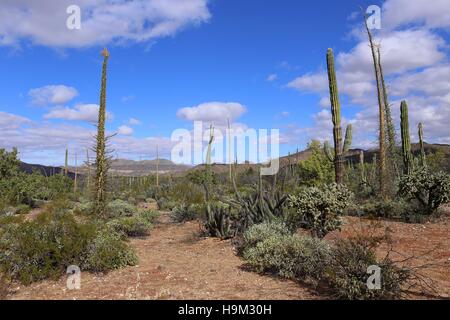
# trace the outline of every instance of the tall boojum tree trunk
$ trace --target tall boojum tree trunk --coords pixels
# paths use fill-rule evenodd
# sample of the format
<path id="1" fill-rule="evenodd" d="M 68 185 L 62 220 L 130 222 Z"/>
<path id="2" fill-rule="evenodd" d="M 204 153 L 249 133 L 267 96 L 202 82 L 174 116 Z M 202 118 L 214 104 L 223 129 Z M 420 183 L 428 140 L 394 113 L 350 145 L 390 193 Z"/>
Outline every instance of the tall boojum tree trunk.
<path id="1" fill-rule="evenodd" d="M 386 141 L 385 130 L 385 110 L 383 93 L 382 84 L 381 74 L 377 57 L 376 50 L 372 35 L 370 31 L 369 27 L 367 23 L 367 19 L 365 17 L 365 22 L 366 30 L 368 34 L 369 40 L 374 66 L 375 75 L 377 86 L 377 95 L 379 107 L 379 173 L 379 181 L 380 193 L 382 197 L 386 197 L 386 152 L 385 145 Z"/>
<path id="2" fill-rule="evenodd" d="M 109 53 L 106 48 L 102 51 L 103 61 L 102 72 L 101 87 L 100 102 L 97 127 L 96 164 L 96 176 L 95 185 L 96 189 L 95 206 L 95 213 L 100 216 L 104 216 L 106 207 L 106 194 L 107 172 L 106 143 L 105 129 L 106 111 L 106 93 L 107 71 L 107 65 L 109 57 Z"/>

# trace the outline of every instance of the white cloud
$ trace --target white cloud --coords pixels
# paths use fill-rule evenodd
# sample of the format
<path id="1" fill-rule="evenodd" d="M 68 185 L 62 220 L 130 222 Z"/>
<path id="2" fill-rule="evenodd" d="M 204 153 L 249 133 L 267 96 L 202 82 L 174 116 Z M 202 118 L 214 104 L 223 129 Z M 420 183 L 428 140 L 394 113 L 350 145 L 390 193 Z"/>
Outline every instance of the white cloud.
<path id="1" fill-rule="evenodd" d="M 395 28 L 401 26 L 405 26 L 411 23 L 418 23 L 428 28 L 450 28 L 450 6 L 448 0 L 435 0 L 431 1 L 427 0 L 416 0 L 412 1 L 408 0 L 387 0 L 383 6 L 383 26 L 390 28 Z"/>
<path id="2" fill-rule="evenodd" d="M 278 77 L 277 74 L 271 74 L 267 77 L 267 81 L 272 82 L 276 80 L 277 80 Z"/>
<path id="3" fill-rule="evenodd" d="M 27 124 L 32 122 L 30 119 L 20 116 L 0 111 L 0 130 L 12 129 L 16 129 L 22 125 Z"/>
<path id="4" fill-rule="evenodd" d="M 324 72 L 317 73 L 309 73 L 302 76 L 298 77 L 286 85 L 290 88 L 296 89 L 303 92 L 308 93 L 323 92 L 327 90 L 328 86 L 327 74 Z"/>
<path id="5" fill-rule="evenodd" d="M 41 106 L 54 105 L 62 105 L 70 101 L 78 95 L 78 91 L 74 88 L 63 85 L 48 85 L 43 87 L 32 89 L 28 93 L 31 99 L 32 104 Z"/>
<path id="6" fill-rule="evenodd" d="M 140 125 L 143 123 L 138 119 L 134 118 L 130 118 L 127 123 L 128 125 L 133 126 Z"/>
<path id="7" fill-rule="evenodd" d="M 57 107 L 51 110 L 46 114 L 44 116 L 45 119 L 60 119 L 74 121 L 79 121 L 96 122 L 98 118 L 99 106 L 96 104 L 80 104 L 73 108 L 65 107 Z M 112 114 L 107 111 L 107 119 L 112 119 Z"/>
<path id="8" fill-rule="evenodd" d="M 383 30 L 374 33 L 376 43 L 380 43 L 384 73 L 393 113 L 395 125 L 400 124 L 398 108 L 401 100 L 406 99 L 410 106 L 410 119 L 412 131 L 420 120 L 427 126 L 427 138 L 429 142 L 450 143 L 450 128 L 448 124 L 450 113 L 450 68 L 447 49 L 449 45 L 445 40 L 434 28 L 450 26 L 448 1 L 421 1 L 387 0 L 384 5 Z M 367 37 L 361 24 L 360 29 L 351 31 L 353 35 L 358 35 L 356 45 L 350 50 L 336 53 L 336 64 L 338 85 L 341 98 L 341 104 L 344 109 L 347 101 L 359 106 L 356 113 L 347 122 L 353 123 L 355 146 L 363 146 L 376 145 L 376 140 L 378 125 L 378 109 L 372 57 Z M 312 93 L 320 96 L 319 106 L 329 109 L 327 73 L 319 69 L 319 71 L 302 75 L 287 85 L 304 93 Z M 314 117 L 314 125 L 301 131 L 313 137 L 324 138 L 325 133 L 332 134 L 326 127 L 327 123 L 324 119 L 324 114 L 319 114 Z M 416 138 L 413 132 L 411 137 Z"/>
<path id="9" fill-rule="evenodd" d="M 239 103 L 231 102 L 209 102 L 207 103 L 203 103 L 197 106 L 183 108 L 178 110 L 177 115 L 178 118 L 190 121 L 201 121 L 214 124 L 222 125 L 226 124 L 228 118 L 232 122 L 238 118 L 244 113 L 246 112 L 246 108 Z"/>
<path id="10" fill-rule="evenodd" d="M 133 128 L 130 127 L 125 125 L 123 125 L 118 128 L 118 133 L 119 135 L 123 135 L 127 136 L 132 135 L 134 131 Z"/>
<path id="11" fill-rule="evenodd" d="M 112 42 L 116 44 L 129 41 L 142 42 L 162 37 L 171 36 L 189 25 L 196 25 L 208 21 L 211 15 L 207 7 L 207 0 L 79 0 L 75 2 L 71 0 L 41 0 L 37 1 L 27 0 L 1 0 L 0 5 L 0 45 L 18 45 L 21 40 L 28 40 L 35 44 L 61 48 L 66 47 L 81 47 L 106 44 Z M 77 4 L 81 9 L 81 30 L 69 30 L 66 26 L 66 21 L 69 16 L 66 12 L 67 6 Z"/>

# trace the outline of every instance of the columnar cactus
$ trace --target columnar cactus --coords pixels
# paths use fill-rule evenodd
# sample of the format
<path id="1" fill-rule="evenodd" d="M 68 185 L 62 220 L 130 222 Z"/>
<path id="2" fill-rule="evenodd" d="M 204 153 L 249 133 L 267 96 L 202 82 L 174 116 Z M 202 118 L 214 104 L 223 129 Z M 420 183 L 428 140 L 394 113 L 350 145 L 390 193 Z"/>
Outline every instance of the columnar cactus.
<path id="1" fill-rule="evenodd" d="M 419 123 L 418 127 L 418 131 L 420 150 L 420 158 L 421 166 L 425 167 L 427 166 L 426 159 L 426 155 L 424 147 L 423 134 L 423 124 L 421 123 Z"/>
<path id="2" fill-rule="evenodd" d="M 68 149 L 66 146 L 65 155 L 65 160 L 64 171 L 64 175 L 67 176 L 68 174 Z"/>
<path id="3" fill-rule="evenodd" d="M 409 175 L 412 171 L 413 167 L 413 159 L 411 151 L 410 136 L 409 130 L 408 107 L 406 101 L 401 101 L 401 130 L 402 148 L 404 167 L 404 173 Z"/>
<path id="4" fill-rule="evenodd" d="M 159 147 L 157 144 L 156 151 L 157 158 L 156 167 L 156 186 L 159 187 Z"/>
<path id="5" fill-rule="evenodd" d="M 102 51 L 103 61 L 102 71 L 101 88 L 100 101 L 98 118 L 96 142 L 97 142 L 96 149 L 96 176 L 95 185 L 96 189 L 95 206 L 95 213 L 100 216 L 104 216 L 106 207 L 106 195 L 107 173 L 108 168 L 106 152 L 105 122 L 106 118 L 106 93 L 107 71 L 107 65 L 109 57 L 109 53 L 106 48 Z"/>
<path id="6" fill-rule="evenodd" d="M 330 97 L 333 126 L 334 150 L 334 159 L 335 175 L 336 183 L 342 183 L 344 174 L 343 152 L 347 152 L 342 145 L 342 137 L 341 120 L 339 96 L 335 70 L 333 49 L 328 49 L 327 54 L 327 64 L 329 84 Z M 347 127 L 347 133 L 350 133 L 346 138 L 346 142 L 344 144 L 347 148 L 351 145 L 351 126 Z"/>

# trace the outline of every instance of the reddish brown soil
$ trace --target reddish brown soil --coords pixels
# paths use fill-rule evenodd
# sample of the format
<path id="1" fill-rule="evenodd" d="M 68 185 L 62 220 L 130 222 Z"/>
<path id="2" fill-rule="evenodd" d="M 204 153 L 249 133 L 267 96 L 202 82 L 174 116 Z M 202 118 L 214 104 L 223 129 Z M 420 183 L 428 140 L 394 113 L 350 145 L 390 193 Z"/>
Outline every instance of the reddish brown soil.
<path id="1" fill-rule="evenodd" d="M 391 239 L 391 245 L 384 243 L 378 248 L 377 253 L 380 258 L 384 258 L 389 250 L 391 252 L 389 256 L 393 261 L 401 261 L 406 260 L 402 265 L 409 267 L 413 267 L 426 266 L 426 268 L 414 270 L 432 281 L 431 286 L 435 292 L 430 296 L 422 294 L 414 294 L 410 298 L 437 298 L 438 295 L 442 298 L 450 298 L 450 217 L 447 216 L 433 223 L 417 224 L 409 224 L 391 221 L 373 221 L 352 217 L 347 217 L 344 219 L 345 223 L 341 232 L 337 232 L 327 235 L 327 239 L 331 240 L 336 237 L 347 237 L 359 234 L 364 234 L 383 235 L 386 229 Z"/>
<path id="2" fill-rule="evenodd" d="M 11 299 L 317 299 L 318 297 L 305 288 L 300 287 L 296 282 L 262 275 L 242 270 L 243 262 L 236 255 L 230 241 L 222 241 L 211 238 L 199 238 L 199 222 L 191 222 L 181 225 L 174 224 L 169 221 L 167 214 L 163 214 L 149 237 L 142 239 L 134 239 L 129 242 L 136 249 L 140 262 L 138 266 L 121 269 L 103 275 L 82 273 L 81 290 L 67 290 L 65 276 L 59 281 L 45 281 L 26 287 L 16 284 L 13 288 L 14 292 L 7 297 Z"/>
<path id="3" fill-rule="evenodd" d="M 199 222 L 190 222 L 182 225 L 171 223 L 167 213 L 163 213 L 149 237 L 130 240 L 130 244 L 136 249 L 140 262 L 139 266 L 129 267 L 104 274 L 82 273 L 81 290 L 67 290 L 65 277 L 58 281 L 45 281 L 26 287 L 18 284 L 12 285 L 12 293 L 8 294 L 8 299 L 297 299 L 315 299 L 328 298 L 311 291 L 300 283 L 245 271 L 243 267 L 244 263 L 236 254 L 230 241 L 221 241 L 217 239 L 199 237 Z M 382 228 L 377 229 L 380 234 L 385 227 L 391 228 L 394 248 L 406 256 L 423 254 L 434 249 L 419 259 L 412 262 L 416 265 L 433 262 L 442 264 L 422 271 L 422 273 L 436 281 L 436 291 L 442 296 L 450 297 L 450 218 L 435 223 L 421 225 L 387 221 L 380 222 Z M 346 217 L 342 232 L 330 234 L 327 238 L 331 240 L 336 237 L 344 237 L 371 230 L 369 221 L 356 218 Z M 420 294 L 411 298 L 431 298 Z M 379 253 L 381 257 L 385 252 L 385 248 L 381 248 Z"/>

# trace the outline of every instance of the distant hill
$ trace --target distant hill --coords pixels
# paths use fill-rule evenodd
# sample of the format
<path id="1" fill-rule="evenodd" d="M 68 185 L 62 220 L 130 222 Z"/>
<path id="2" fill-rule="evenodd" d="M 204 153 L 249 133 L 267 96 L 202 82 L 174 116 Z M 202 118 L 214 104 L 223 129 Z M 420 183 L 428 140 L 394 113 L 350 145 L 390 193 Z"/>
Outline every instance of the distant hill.
<path id="1" fill-rule="evenodd" d="M 122 159 L 112 161 L 110 172 L 116 175 L 125 176 L 141 176 L 156 173 L 157 160 L 146 160 L 138 161 Z M 194 166 L 180 165 L 176 164 L 169 160 L 165 159 L 159 159 L 159 170 L 160 174 L 164 174 L 169 173 L 179 175 L 194 170 L 200 170 L 204 169 L 205 164 Z M 37 164 L 29 164 L 21 162 L 20 167 L 22 171 L 30 173 L 34 171 L 38 171 L 47 176 L 60 173 L 62 169 L 59 167 L 46 166 Z M 284 156 L 280 158 L 280 168 L 288 166 L 289 164 L 293 165 L 299 161 L 308 159 L 311 155 L 311 150 L 305 150 L 295 153 L 288 156 Z M 426 153 L 435 153 L 439 150 L 443 152 L 445 156 L 447 165 L 447 170 L 450 171 L 450 145 L 444 144 L 429 144 L 425 143 L 425 149 Z M 238 173 L 242 172 L 251 168 L 258 171 L 262 164 L 247 163 L 238 164 L 237 169 Z M 212 164 L 212 170 L 218 174 L 224 174 L 229 172 L 229 164 Z M 362 149 L 351 149 L 347 156 L 348 160 L 355 163 L 359 162 L 359 154 Z M 372 162 L 375 154 L 379 151 L 375 149 L 363 150 L 364 154 L 365 162 L 370 163 Z M 412 144 L 413 155 L 418 156 L 420 151 L 418 144 Z M 87 172 L 86 167 L 78 167 L 78 174 L 82 175 Z M 69 177 L 74 177 L 75 167 L 69 167 Z"/>
<path id="2" fill-rule="evenodd" d="M 156 173 L 157 169 L 157 160 L 146 160 L 138 161 L 121 159 L 117 159 L 112 161 L 110 172 L 120 175 L 130 176 L 128 175 L 137 176 L 147 175 L 151 173 Z M 171 172 L 172 173 L 177 173 L 185 171 L 191 168 L 191 166 L 184 165 L 180 165 L 176 164 L 169 160 L 165 159 L 159 159 L 159 173 L 163 174 Z"/>

